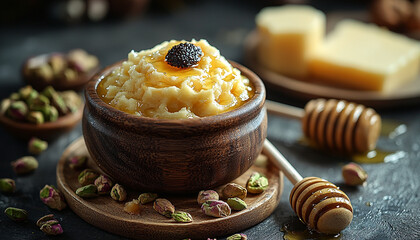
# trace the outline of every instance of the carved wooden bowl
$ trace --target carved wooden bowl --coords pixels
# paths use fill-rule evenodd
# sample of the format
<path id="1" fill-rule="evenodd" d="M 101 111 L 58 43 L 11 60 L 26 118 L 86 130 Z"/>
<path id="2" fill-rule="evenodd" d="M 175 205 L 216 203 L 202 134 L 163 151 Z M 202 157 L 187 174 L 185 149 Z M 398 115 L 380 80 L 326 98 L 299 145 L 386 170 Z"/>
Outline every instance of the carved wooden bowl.
<path id="1" fill-rule="evenodd" d="M 265 95 L 265 88 L 260 78 L 251 71 L 238 63 L 230 62 L 233 66 L 239 69 L 253 84 L 255 91 L 254 96 L 246 103 L 237 109 L 218 115 L 200 118 L 176 120 L 157 119 L 137 116 L 125 113 L 110 106 L 101 100 L 97 93 L 96 88 L 100 80 L 122 63 L 118 62 L 97 73 L 87 85 L 85 93 L 86 102 L 82 121 L 84 138 L 90 155 L 100 168 L 117 182 L 131 188 L 146 191 L 174 193 L 195 192 L 205 189 L 209 189 L 227 183 L 236 178 L 249 169 L 262 149 L 267 129 L 267 115 L 264 107 Z"/>

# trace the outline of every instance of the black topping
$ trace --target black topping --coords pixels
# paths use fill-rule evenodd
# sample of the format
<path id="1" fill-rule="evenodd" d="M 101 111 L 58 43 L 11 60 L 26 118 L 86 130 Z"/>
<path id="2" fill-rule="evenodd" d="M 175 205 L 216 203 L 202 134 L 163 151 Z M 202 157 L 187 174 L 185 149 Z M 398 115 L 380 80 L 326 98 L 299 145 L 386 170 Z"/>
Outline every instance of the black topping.
<path id="1" fill-rule="evenodd" d="M 180 44 L 173 46 L 168 52 L 165 58 L 165 61 L 170 65 L 174 67 L 181 68 L 186 68 L 191 67 L 197 65 L 200 60 L 203 53 L 200 47 L 197 46 L 191 43 L 180 43 Z"/>

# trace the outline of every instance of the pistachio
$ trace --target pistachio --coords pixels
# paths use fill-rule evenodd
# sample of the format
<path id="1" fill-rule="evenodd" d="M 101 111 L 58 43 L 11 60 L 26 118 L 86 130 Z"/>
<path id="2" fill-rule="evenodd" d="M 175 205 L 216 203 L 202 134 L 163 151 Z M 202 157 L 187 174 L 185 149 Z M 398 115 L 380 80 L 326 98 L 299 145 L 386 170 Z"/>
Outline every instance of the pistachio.
<path id="1" fill-rule="evenodd" d="M 227 203 L 223 201 L 217 200 L 209 200 L 202 204 L 201 208 L 203 212 L 204 213 L 209 216 L 218 217 L 225 217 L 230 215 L 231 213 L 231 209 Z"/>
<path id="2" fill-rule="evenodd" d="M 158 196 L 158 194 L 154 193 L 143 193 L 139 195 L 138 200 L 139 200 L 141 204 L 146 204 L 152 202 L 156 200 Z"/>
<path id="3" fill-rule="evenodd" d="M 12 207 L 9 207 L 5 209 L 4 213 L 12 220 L 17 222 L 21 222 L 26 220 L 28 214 L 26 210 Z"/>
<path id="4" fill-rule="evenodd" d="M 15 120 L 24 120 L 28 111 L 28 108 L 25 102 L 21 101 L 17 101 L 11 103 L 7 111 L 7 115 L 11 118 Z"/>
<path id="5" fill-rule="evenodd" d="M 30 95 L 33 92 L 34 88 L 33 90 L 32 86 L 28 85 L 24 87 L 23 86 L 20 90 L 19 88 L 19 94 L 21 99 L 26 100 Z"/>
<path id="6" fill-rule="evenodd" d="M 66 105 L 71 112 L 75 112 L 79 109 L 82 104 L 82 100 L 81 98 L 76 92 L 72 91 L 65 91 L 61 93 L 61 95 Z"/>
<path id="7" fill-rule="evenodd" d="M 238 233 L 240 234 L 235 234 L 231 236 L 227 237 L 227 239 L 225 240 L 245 240 L 249 239 L 246 237 L 248 236 L 242 233 Z"/>
<path id="8" fill-rule="evenodd" d="M 26 119 L 29 123 L 40 124 L 44 123 L 44 114 L 43 116 L 42 112 L 36 111 L 31 111 L 27 114 Z"/>
<path id="9" fill-rule="evenodd" d="M 140 212 L 141 210 L 139 201 L 137 199 L 133 199 L 132 201 L 125 203 L 124 210 L 126 212 L 133 215 L 137 215 L 141 213 Z"/>
<path id="10" fill-rule="evenodd" d="M 247 208 L 247 204 L 242 199 L 238 197 L 233 197 L 235 198 L 228 198 L 226 202 L 230 207 L 233 210 L 240 211 Z"/>
<path id="11" fill-rule="evenodd" d="M 86 166 L 88 159 L 88 157 L 86 156 L 73 156 L 68 159 L 69 168 L 70 167 L 72 169 L 80 169 Z"/>
<path id="12" fill-rule="evenodd" d="M 364 169 L 359 165 L 354 163 L 350 163 L 342 167 L 342 175 L 344 180 L 347 185 L 353 186 L 362 185 L 367 179 L 368 175 Z"/>
<path id="13" fill-rule="evenodd" d="M 85 73 L 91 70 L 99 65 L 99 63 L 98 59 L 94 56 L 90 55 L 85 51 L 81 49 L 74 49 L 68 53 L 68 57 L 69 65 L 71 66 L 79 72 Z"/>
<path id="14" fill-rule="evenodd" d="M 56 92 L 51 95 L 51 102 L 52 106 L 54 106 L 58 111 L 60 115 L 64 115 L 68 113 L 68 109 L 65 103 L 63 98 Z"/>
<path id="15" fill-rule="evenodd" d="M 50 65 L 54 75 L 58 75 L 60 73 L 66 68 L 67 64 L 65 57 L 61 54 L 54 54 L 52 55 L 51 55 L 48 62 L 49 62 L 49 66 Z"/>
<path id="16" fill-rule="evenodd" d="M 83 186 L 94 183 L 95 179 L 99 177 L 99 173 L 91 169 L 85 169 L 79 174 L 78 179 L 79 183 Z"/>
<path id="17" fill-rule="evenodd" d="M 43 95 L 50 99 L 53 97 L 51 96 L 57 93 L 53 87 L 52 86 L 48 86 L 42 91 L 42 95 Z"/>
<path id="18" fill-rule="evenodd" d="M 260 193 L 267 189 L 269 185 L 268 184 L 268 179 L 262 174 L 258 172 L 253 172 L 247 182 L 247 191 L 251 193 L 256 194 Z"/>
<path id="19" fill-rule="evenodd" d="M 126 190 L 123 188 L 124 187 L 118 184 L 115 184 L 112 188 L 110 194 L 113 199 L 117 201 L 125 201 L 127 195 Z"/>
<path id="20" fill-rule="evenodd" d="M 55 219 L 53 214 L 49 214 L 47 215 L 46 215 L 42 217 L 39 219 L 38 220 L 36 223 L 37 226 L 40 227 L 48 221 L 52 220 L 56 220 Z"/>
<path id="21" fill-rule="evenodd" d="M 52 209 L 61 210 L 67 207 L 64 197 L 61 192 L 52 185 L 45 185 L 43 189 L 40 190 L 40 197 L 41 201 Z"/>
<path id="22" fill-rule="evenodd" d="M 44 232 L 45 234 L 50 235 L 59 235 L 63 233 L 63 231 L 62 227 L 57 220 L 48 220 L 50 221 L 46 221 L 40 228 L 40 230 Z"/>
<path id="23" fill-rule="evenodd" d="M 172 218 L 177 222 L 186 223 L 192 222 L 193 220 L 192 216 L 189 213 L 181 211 L 176 211 L 172 214 Z"/>
<path id="24" fill-rule="evenodd" d="M 47 97 L 43 95 L 40 95 L 30 101 L 28 101 L 28 105 L 30 110 L 37 111 L 42 111 L 43 108 L 50 105 L 50 101 Z"/>
<path id="25" fill-rule="evenodd" d="M 15 185 L 15 181 L 13 179 L 7 178 L 3 178 L 1 179 L 0 180 L 0 192 L 7 193 L 12 193 L 14 192 L 16 187 Z"/>
<path id="26" fill-rule="evenodd" d="M 47 107 L 46 108 L 46 115 L 44 115 L 45 119 L 50 122 L 53 122 L 57 120 L 59 115 L 58 110 L 53 106 L 49 106 Z"/>
<path id="27" fill-rule="evenodd" d="M 247 189 L 238 184 L 234 183 L 228 183 L 222 190 L 223 197 L 226 199 L 228 198 L 232 198 L 237 197 L 241 199 L 245 199 L 247 195 Z"/>
<path id="28" fill-rule="evenodd" d="M 98 192 L 98 194 L 102 195 L 107 194 L 109 194 L 112 188 L 113 184 L 112 180 L 107 176 L 103 175 L 100 175 L 99 177 L 95 179 L 94 184 L 96 185 Z"/>
<path id="29" fill-rule="evenodd" d="M 12 166 L 15 173 L 18 174 L 26 174 L 32 172 L 38 168 L 38 162 L 34 157 L 30 156 L 24 156 L 11 163 Z"/>
<path id="30" fill-rule="evenodd" d="M 92 198 L 97 196 L 97 187 L 95 185 L 91 184 L 84 186 L 77 189 L 76 192 L 77 195 L 83 198 Z"/>
<path id="31" fill-rule="evenodd" d="M 9 99 L 12 101 L 18 101 L 23 99 L 20 98 L 20 94 L 15 92 L 13 93 L 9 96 Z"/>
<path id="32" fill-rule="evenodd" d="M 39 93 L 35 90 L 33 89 L 26 98 L 25 100 L 29 107 L 32 102 L 33 104 L 33 101 L 39 97 Z"/>
<path id="33" fill-rule="evenodd" d="M 160 214 L 166 217 L 171 218 L 175 210 L 175 208 L 171 202 L 169 200 L 161 198 L 157 198 L 159 199 L 156 199 L 153 205 L 153 208 Z"/>
<path id="34" fill-rule="evenodd" d="M 5 99 L 3 99 L 0 105 L 0 114 L 2 115 L 6 114 L 6 113 L 12 102 L 12 100 L 7 98 Z"/>
<path id="35" fill-rule="evenodd" d="M 35 75 L 43 80 L 43 81 L 48 82 L 52 81 L 54 77 L 54 74 L 53 70 L 50 65 L 46 64 L 43 64 L 38 67 L 33 69 L 34 75 Z"/>
<path id="36" fill-rule="evenodd" d="M 64 70 L 63 75 L 63 80 L 69 82 L 76 80 L 78 76 L 77 72 L 75 70 L 68 68 Z"/>
<path id="37" fill-rule="evenodd" d="M 219 200 L 219 195 L 216 191 L 212 190 L 202 190 L 204 191 L 200 191 L 197 198 L 197 201 L 200 206 L 205 202 L 209 200 Z"/>
<path id="38" fill-rule="evenodd" d="M 39 154 L 46 150 L 48 147 L 48 142 L 47 142 L 35 137 L 32 137 L 28 144 L 28 151 L 32 154 Z"/>

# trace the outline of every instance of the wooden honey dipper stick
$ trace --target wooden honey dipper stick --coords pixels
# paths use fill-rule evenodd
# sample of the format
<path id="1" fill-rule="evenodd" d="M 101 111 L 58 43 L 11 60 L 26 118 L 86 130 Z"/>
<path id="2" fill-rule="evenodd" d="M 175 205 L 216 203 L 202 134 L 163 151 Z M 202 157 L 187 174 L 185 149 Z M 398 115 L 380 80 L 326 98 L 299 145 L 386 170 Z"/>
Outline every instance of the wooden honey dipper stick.
<path id="1" fill-rule="evenodd" d="M 322 146 L 327 148 L 350 153 L 360 153 L 367 152 L 374 149 L 380 133 L 381 125 L 381 117 L 372 108 L 368 108 L 360 104 L 339 100 L 332 99 L 328 100 L 322 99 L 315 99 L 310 101 L 306 104 L 305 109 L 302 109 L 279 103 L 267 100 L 265 103 L 268 112 L 301 120 L 304 134 L 310 139 Z"/>
<path id="2" fill-rule="evenodd" d="M 294 186 L 290 194 L 289 200 L 292 208 L 299 218 L 303 222 L 310 228 L 322 233 L 329 234 L 336 234 L 347 227 L 351 223 L 353 216 L 353 209 L 348 196 L 335 185 L 323 179 L 315 177 L 311 177 L 303 178 L 274 146 L 267 140 L 265 140 L 263 154 L 267 155 L 278 168 L 281 169 Z"/>

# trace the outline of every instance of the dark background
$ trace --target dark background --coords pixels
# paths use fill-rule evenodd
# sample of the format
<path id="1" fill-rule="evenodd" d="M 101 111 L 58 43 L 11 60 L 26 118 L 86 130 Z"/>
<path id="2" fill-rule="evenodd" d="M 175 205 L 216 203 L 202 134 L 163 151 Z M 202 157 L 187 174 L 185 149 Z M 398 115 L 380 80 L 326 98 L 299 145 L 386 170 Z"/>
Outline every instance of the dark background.
<path id="1" fill-rule="evenodd" d="M 138 13 L 127 16 L 111 12 L 101 21 L 93 21 L 85 16 L 75 19 L 71 19 L 59 14 L 58 7 L 53 5 L 64 1 L 4 1 L 0 11 L 0 99 L 4 98 L 23 85 L 20 73 L 21 66 L 26 58 L 34 55 L 56 51 L 63 52 L 76 48 L 82 48 L 98 57 L 103 67 L 125 58 L 130 50 L 140 50 L 150 48 L 166 40 L 175 39 L 207 39 L 211 45 L 217 47 L 226 58 L 243 63 L 243 41 L 247 34 L 255 28 L 254 17 L 263 6 L 283 3 L 280 1 L 154 1 Z M 333 155 L 323 151 L 310 148 L 299 143 L 302 136 L 300 122 L 275 116 L 269 116 L 268 137 L 303 176 L 316 176 L 325 178 L 341 186 L 351 199 L 354 209 L 354 218 L 352 224 L 342 232 L 341 239 L 420 239 L 420 199 L 418 195 L 420 183 L 420 112 L 419 105 L 379 112 L 384 120 L 384 124 L 389 127 L 404 125 L 407 130 L 397 134 L 384 133 L 377 144 L 379 149 L 397 153 L 387 163 L 362 165 L 370 175 L 365 187 L 351 188 L 342 185 L 341 168 L 344 164 L 351 161 L 350 157 Z M 27 154 L 27 142 L 19 140 L 10 135 L 1 127 L 0 132 L 0 178 L 8 177 L 16 180 L 17 192 L 11 195 L 0 195 L 0 211 L 10 206 L 27 209 L 29 213 L 29 221 L 22 224 L 13 223 L 4 214 L 0 213 L 0 239 L 48 239 L 34 224 L 38 218 L 49 213 L 55 213 L 64 228 L 64 234 L 54 239 L 121 239 L 121 238 L 94 227 L 83 221 L 68 208 L 60 212 L 52 210 L 42 203 L 39 198 L 39 190 L 46 184 L 56 184 L 55 170 L 56 164 L 65 148 L 82 134 L 80 124 L 74 130 L 49 143 L 49 149 L 38 157 L 40 168 L 31 175 L 18 177 L 13 172 L 9 162 Z M 284 194 L 276 211 L 264 221 L 253 227 L 243 231 L 251 239 L 280 239 L 284 236 L 281 230 L 285 226 L 295 230 L 303 227 L 289 206 L 288 195 L 292 186 L 285 178 Z M 367 8 L 369 1 L 329 1 L 310 1 L 309 3 L 326 12 Z M 275 100 L 297 106 L 302 107 L 305 103 L 268 88 L 268 99 Z"/>

